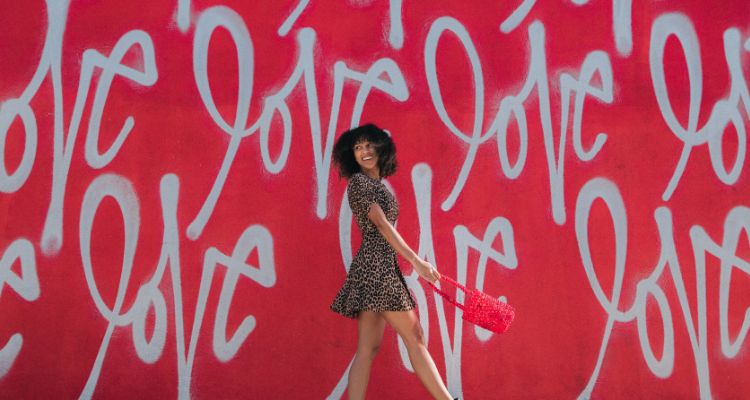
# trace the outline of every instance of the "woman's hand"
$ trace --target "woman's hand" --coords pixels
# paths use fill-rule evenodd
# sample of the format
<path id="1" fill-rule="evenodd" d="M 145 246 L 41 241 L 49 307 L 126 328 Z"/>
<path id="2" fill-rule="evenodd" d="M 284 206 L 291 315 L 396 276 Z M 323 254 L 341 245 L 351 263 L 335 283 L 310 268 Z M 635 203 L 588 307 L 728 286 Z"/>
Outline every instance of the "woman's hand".
<path id="1" fill-rule="evenodd" d="M 426 280 L 433 284 L 440 279 L 441 275 L 439 273 L 431 263 L 425 261 L 418 257 L 417 257 L 412 265 L 420 276 L 421 277 Z"/>

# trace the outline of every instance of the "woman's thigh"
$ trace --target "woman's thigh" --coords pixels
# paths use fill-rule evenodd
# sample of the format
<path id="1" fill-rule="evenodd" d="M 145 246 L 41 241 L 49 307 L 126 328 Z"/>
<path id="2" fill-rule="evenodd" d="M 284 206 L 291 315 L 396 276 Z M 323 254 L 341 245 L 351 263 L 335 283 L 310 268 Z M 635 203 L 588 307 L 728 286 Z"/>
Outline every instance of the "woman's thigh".
<path id="1" fill-rule="evenodd" d="M 423 342 L 422 331 L 416 312 L 413 309 L 408 311 L 390 311 L 382 313 L 383 317 L 388 324 L 391 325 L 407 344 L 412 343 L 419 343 Z"/>
<path id="2" fill-rule="evenodd" d="M 361 311 L 358 316 L 358 347 L 366 350 L 369 349 L 377 349 L 382 341 L 385 325 L 385 321 L 383 317 L 380 313 L 369 311 Z"/>

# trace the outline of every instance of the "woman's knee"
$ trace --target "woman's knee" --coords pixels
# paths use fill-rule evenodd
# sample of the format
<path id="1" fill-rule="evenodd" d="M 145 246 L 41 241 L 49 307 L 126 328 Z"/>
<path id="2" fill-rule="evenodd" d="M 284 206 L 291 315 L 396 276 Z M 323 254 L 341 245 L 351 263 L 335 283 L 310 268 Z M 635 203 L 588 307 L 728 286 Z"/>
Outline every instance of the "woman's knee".
<path id="1" fill-rule="evenodd" d="M 407 346 L 422 345 L 425 343 L 423 330 L 421 326 L 418 322 L 414 322 L 406 331 L 402 336 L 402 338 Z"/>
<path id="2" fill-rule="evenodd" d="M 378 353 L 380 349 L 380 342 L 376 343 L 360 344 L 357 350 L 358 355 L 365 357 L 369 359 L 374 359 Z"/>

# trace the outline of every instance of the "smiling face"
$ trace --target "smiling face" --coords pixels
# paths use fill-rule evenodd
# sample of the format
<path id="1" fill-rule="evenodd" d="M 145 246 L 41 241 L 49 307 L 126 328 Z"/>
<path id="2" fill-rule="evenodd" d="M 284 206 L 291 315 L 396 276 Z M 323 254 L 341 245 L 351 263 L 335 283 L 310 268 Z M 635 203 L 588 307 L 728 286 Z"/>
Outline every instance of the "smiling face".
<path id="1" fill-rule="evenodd" d="M 355 160 L 363 172 L 375 178 L 379 178 L 378 154 L 376 145 L 365 139 L 358 142 L 354 145 L 353 150 Z"/>
<path id="2" fill-rule="evenodd" d="M 363 173 L 374 179 L 381 179 L 393 175 L 397 168 L 396 153 L 396 148 L 389 133 L 372 124 L 366 124 L 343 132 L 334 144 L 332 152 L 332 160 L 338 167 L 340 177 L 350 178 L 357 173 Z"/>

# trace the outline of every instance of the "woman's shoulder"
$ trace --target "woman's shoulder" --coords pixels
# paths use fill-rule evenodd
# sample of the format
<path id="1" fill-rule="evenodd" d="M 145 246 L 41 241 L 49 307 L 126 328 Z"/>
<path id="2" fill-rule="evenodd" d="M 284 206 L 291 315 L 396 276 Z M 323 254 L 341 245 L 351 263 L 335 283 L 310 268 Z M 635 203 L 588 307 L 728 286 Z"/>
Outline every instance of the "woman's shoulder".
<path id="1" fill-rule="evenodd" d="M 350 176 L 348 182 L 348 186 L 350 186 L 359 184 L 363 184 L 367 182 L 368 182 L 368 178 L 361 172 L 356 172 Z"/>
<path id="2" fill-rule="evenodd" d="M 358 172 L 351 175 L 348 182 L 347 187 L 348 191 L 351 192 L 355 191 L 359 193 L 364 192 L 368 192 L 376 190 L 377 186 L 372 178 L 368 177 L 362 172 Z"/>

